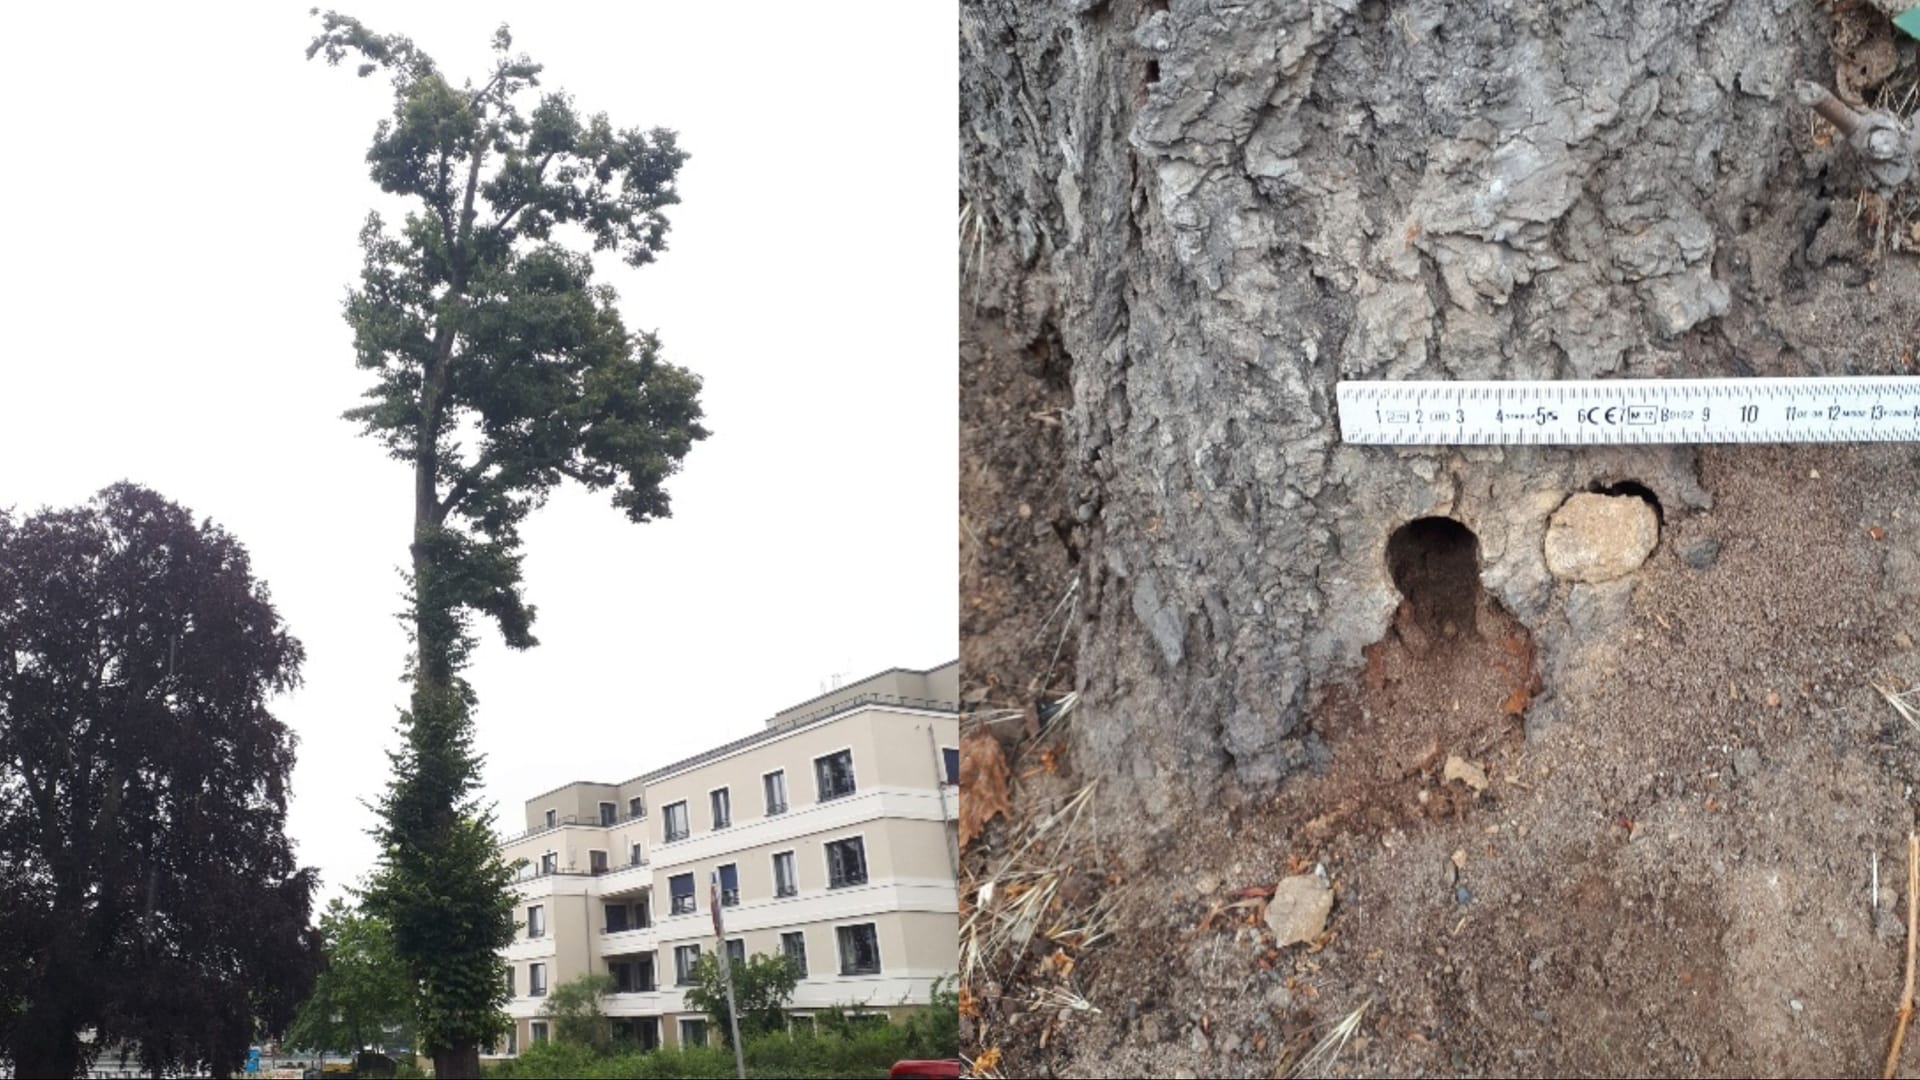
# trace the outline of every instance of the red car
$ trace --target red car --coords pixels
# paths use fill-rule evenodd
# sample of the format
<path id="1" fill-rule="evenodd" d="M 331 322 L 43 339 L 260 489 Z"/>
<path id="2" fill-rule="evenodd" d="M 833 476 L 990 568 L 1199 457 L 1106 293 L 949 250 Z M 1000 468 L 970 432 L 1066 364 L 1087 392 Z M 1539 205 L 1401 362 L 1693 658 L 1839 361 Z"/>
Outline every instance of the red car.
<path id="1" fill-rule="evenodd" d="M 961 1075 L 961 1061 L 955 1060 L 911 1060 L 898 1062 L 892 1066 L 889 1075 L 890 1080 L 957 1080 Z"/>

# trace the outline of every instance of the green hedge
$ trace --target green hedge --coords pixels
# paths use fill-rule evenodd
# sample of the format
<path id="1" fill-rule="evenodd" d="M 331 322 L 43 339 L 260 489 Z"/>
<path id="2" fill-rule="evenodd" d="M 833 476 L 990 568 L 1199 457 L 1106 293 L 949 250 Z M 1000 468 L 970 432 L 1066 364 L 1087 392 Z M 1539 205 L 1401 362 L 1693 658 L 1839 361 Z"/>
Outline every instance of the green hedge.
<path id="1" fill-rule="evenodd" d="M 957 1013 L 938 1004 L 899 1024 L 850 1022 L 831 1011 L 819 1016 L 817 1032 L 801 1025 L 790 1034 L 778 1033 L 748 1038 L 744 1050 L 749 1078 L 885 1078 L 894 1063 L 903 1059 L 957 1057 Z M 651 1080 L 655 1078 L 709 1078 L 727 1080 L 735 1076 L 733 1054 L 726 1048 L 699 1048 L 599 1054 L 586 1045 L 549 1042 L 534 1045 L 517 1058 L 490 1067 L 486 1074 L 499 1080 L 555 1080 L 577 1076 L 589 1080 Z"/>

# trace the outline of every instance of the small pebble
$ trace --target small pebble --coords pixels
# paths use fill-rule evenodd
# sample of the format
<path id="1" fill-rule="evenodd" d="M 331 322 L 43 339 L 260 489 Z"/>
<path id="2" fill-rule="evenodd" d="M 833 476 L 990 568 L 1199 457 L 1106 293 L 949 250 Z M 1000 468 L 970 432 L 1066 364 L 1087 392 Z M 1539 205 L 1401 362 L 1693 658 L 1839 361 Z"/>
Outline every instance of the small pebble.
<path id="1" fill-rule="evenodd" d="M 1472 892 L 1463 884 L 1456 886 L 1455 893 L 1455 898 L 1457 903 L 1463 905 L 1471 903 L 1473 899 Z"/>

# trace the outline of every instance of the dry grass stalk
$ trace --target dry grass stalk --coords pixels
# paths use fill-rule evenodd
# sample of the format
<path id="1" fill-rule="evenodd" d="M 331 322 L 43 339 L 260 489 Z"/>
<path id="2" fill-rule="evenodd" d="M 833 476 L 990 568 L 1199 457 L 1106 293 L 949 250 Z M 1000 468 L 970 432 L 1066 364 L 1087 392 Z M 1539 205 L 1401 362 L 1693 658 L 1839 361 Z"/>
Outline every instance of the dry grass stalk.
<path id="1" fill-rule="evenodd" d="M 1916 938 L 1920 933 L 1920 901 L 1915 896 L 1920 893 L 1920 835 L 1910 831 L 1908 853 L 1908 919 L 1906 949 L 1905 983 L 1898 1010 L 1892 1044 L 1883 1074 L 1883 1080 L 1891 1080 L 1897 1068 L 1905 1031 L 1911 1019 L 1914 1007 Z"/>
<path id="2" fill-rule="evenodd" d="M 1346 1046 L 1358 1029 L 1365 1012 L 1372 1002 L 1367 999 L 1336 1023 L 1311 1049 L 1288 1068 L 1283 1068 L 1279 1074 L 1289 1078 L 1328 1076 Z"/>

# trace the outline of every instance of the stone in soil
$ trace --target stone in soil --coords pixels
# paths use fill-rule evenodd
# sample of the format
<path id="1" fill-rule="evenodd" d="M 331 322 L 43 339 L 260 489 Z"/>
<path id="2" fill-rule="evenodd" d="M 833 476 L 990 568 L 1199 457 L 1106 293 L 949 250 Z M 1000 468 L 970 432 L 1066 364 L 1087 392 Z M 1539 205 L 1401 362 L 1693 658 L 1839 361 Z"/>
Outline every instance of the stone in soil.
<path id="1" fill-rule="evenodd" d="M 1333 903 L 1333 894 L 1327 882 L 1317 875 L 1307 874 L 1291 876 L 1281 881 L 1267 907 L 1266 922 L 1276 936 L 1276 946 L 1281 947 L 1312 941 L 1323 931 Z"/>
<path id="2" fill-rule="evenodd" d="M 1658 521 L 1652 505 L 1639 497 L 1581 493 L 1573 496 L 1551 517 L 1543 548 L 1549 570 L 1557 577 L 1578 582 L 1595 583 L 1614 580 L 1636 570 L 1653 550 L 1658 538 Z"/>

